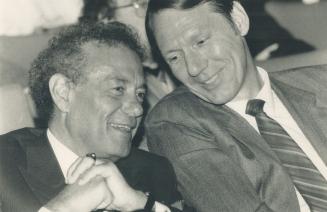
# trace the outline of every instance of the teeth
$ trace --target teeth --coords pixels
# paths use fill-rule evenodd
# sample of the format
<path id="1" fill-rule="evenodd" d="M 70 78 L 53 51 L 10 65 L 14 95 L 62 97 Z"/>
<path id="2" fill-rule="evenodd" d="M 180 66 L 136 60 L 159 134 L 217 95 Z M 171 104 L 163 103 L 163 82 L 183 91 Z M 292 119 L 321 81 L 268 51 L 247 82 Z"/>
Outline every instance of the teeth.
<path id="1" fill-rule="evenodd" d="M 111 128 L 112 127 L 121 129 L 129 132 L 130 130 L 131 132 L 131 128 L 126 125 L 116 124 L 114 123 L 110 123 Z"/>
<path id="2" fill-rule="evenodd" d="M 217 74 L 205 82 L 205 84 L 209 84 L 215 81 L 218 76 L 218 74 Z"/>

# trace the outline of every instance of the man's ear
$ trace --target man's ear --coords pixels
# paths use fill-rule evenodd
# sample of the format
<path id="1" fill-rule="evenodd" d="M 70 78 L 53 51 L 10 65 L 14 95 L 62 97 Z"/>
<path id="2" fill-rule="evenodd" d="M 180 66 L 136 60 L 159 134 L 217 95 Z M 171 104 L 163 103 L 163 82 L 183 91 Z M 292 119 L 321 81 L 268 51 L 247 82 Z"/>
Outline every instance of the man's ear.
<path id="1" fill-rule="evenodd" d="M 235 26 L 240 33 L 241 36 L 245 36 L 248 33 L 249 29 L 249 19 L 247 14 L 242 6 L 239 2 L 235 1 L 233 1 L 233 8 L 231 14 L 231 16 Z"/>
<path id="2" fill-rule="evenodd" d="M 58 73 L 57 73 L 52 76 L 51 77 L 49 81 L 49 89 L 53 100 L 55 104 L 60 111 L 64 112 L 68 112 L 70 107 L 71 97 L 71 92 L 73 88 L 72 81 L 62 74 Z"/>

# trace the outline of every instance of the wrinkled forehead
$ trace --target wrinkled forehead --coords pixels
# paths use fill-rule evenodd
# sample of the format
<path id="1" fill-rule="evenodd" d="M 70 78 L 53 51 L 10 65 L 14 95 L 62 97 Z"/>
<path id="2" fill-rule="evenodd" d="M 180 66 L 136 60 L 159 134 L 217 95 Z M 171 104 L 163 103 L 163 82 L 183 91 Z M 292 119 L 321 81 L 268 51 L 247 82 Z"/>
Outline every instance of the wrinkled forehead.
<path id="1" fill-rule="evenodd" d="M 139 78 L 140 81 L 143 77 L 143 70 L 141 60 L 136 52 L 127 47 L 123 44 L 116 44 L 111 46 L 105 43 L 92 42 L 88 42 L 82 46 L 82 52 L 83 53 L 86 61 L 83 68 L 84 74 L 88 74 L 84 76 L 92 75 L 93 76 L 98 76 L 98 78 L 105 77 L 105 75 L 112 76 L 120 76 L 128 79 L 126 80 L 132 80 L 132 78 Z"/>
<path id="2" fill-rule="evenodd" d="M 181 27 L 186 26 L 192 24 L 207 24 L 207 15 L 216 13 L 212 7 L 210 3 L 203 3 L 188 9 L 182 9 L 168 8 L 157 11 L 159 12 L 154 13 L 149 16 L 149 23 L 154 33 L 157 30 L 162 28 L 167 29 L 178 29 Z"/>
<path id="3" fill-rule="evenodd" d="M 189 37 L 198 31 L 210 29 L 215 23 L 216 19 L 214 19 L 214 16 L 222 16 L 212 11 L 208 5 L 202 4 L 204 5 L 199 6 L 189 9 L 184 10 L 170 9 L 164 9 L 153 15 L 152 19 L 152 23 L 153 34 L 158 45 L 162 47 L 161 45 L 162 41 L 167 45 L 172 43 L 168 41 L 172 41 L 181 38 Z"/>
<path id="4" fill-rule="evenodd" d="M 172 24 L 177 21 L 181 18 L 187 19 L 187 15 L 191 10 L 194 14 L 199 12 L 201 16 L 210 13 L 218 14 L 224 17 L 230 22 L 230 5 L 225 5 L 221 3 L 214 1 L 203 1 L 195 2 L 190 1 L 189 4 L 183 6 L 178 3 L 170 5 L 168 4 L 161 7 L 151 6 L 151 4 L 156 4 L 154 0 L 150 5 L 148 10 L 147 19 L 146 21 L 149 28 L 153 31 L 157 27 L 161 27 L 157 24 L 154 24 L 155 20 L 157 16 L 164 16 L 168 23 Z M 173 14 L 179 12 L 179 17 Z"/>

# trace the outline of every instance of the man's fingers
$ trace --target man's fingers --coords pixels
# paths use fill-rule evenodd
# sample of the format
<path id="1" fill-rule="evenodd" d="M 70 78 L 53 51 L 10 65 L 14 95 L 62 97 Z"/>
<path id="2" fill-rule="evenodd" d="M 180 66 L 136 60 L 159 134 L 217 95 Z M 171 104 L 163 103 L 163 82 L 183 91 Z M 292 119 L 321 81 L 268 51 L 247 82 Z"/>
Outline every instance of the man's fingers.
<path id="1" fill-rule="evenodd" d="M 97 210 L 101 209 L 105 209 L 111 205 L 113 201 L 113 197 L 112 193 L 108 190 L 108 193 L 105 198 L 95 209 Z"/>
<path id="2" fill-rule="evenodd" d="M 117 169 L 113 162 L 107 162 L 107 163 L 95 166 L 90 169 L 82 175 L 78 181 L 79 186 L 80 185 L 84 185 L 85 184 L 91 179 L 97 176 L 100 176 L 104 178 L 108 178 L 109 177 L 116 172 L 117 172 Z"/>
<path id="3" fill-rule="evenodd" d="M 71 184 L 75 183 L 78 178 L 87 170 L 91 168 L 95 163 L 94 159 L 93 159 L 89 157 L 82 157 L 80 161 L 75 164 L 71 165 L 75 167 L 72 167 L 72 169 L 69 169 L 69 175 L 67 175 L 67 183 Z"/>
<path id="4" fill-rule="evenodd" d="M 71 184 L 70 182 L 70 178 L 73 172 L 76 168 L 79 163 L 81 162 L 82 158 L 78 157 L 80 158 L 77 158 L 69 168 L 67 172 L 67 175 L 66 184 Z"/>
<path id="5" fill-rule="evenodd" d="M 104 164 L 108 162 L 112 162 L 108 159 L 106 159 L 98 158 L 96 162 L 96 165 L 99 165 Z"/>

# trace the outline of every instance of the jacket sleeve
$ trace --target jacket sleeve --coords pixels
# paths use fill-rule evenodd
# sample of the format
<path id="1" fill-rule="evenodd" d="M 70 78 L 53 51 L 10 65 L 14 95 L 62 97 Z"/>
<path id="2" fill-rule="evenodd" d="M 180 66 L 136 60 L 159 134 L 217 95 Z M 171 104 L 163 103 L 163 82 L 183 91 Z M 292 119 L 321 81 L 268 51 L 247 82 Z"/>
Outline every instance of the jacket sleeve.
<path id="1" fill-rule="evenodd" d="M 155 196 L 156 200 L 168 207 L 169 207 L 172 212 L 187 211 L 191 211 L 188 207 L 184 207 L 184 203 L 180 194 L 177 188 L 177 182 L 175 173 L 173 168 L 170 162 L 165 158 L 161 158 L 160 163 L 157 164 L 156 171 L 153 172 L 152 178 L 155 183 L 152 188 L 153 188 L 153 192 Z"/>
<path id="2" fill-rule="evenodd" d="M 240 166 L 231 159 L 215 145 L 212 139 L 215 139 L 198 130 L 179 124 L 167 122 L 158 122 L 154 124 L 147 124 L 147 129 L 148 143 L 150 150 L 166 157 L 170 160 L 176 173 L 179 184 L 179 188 L 186 203 L 196 209 L 196 211 L 211 212 L 221 211 L 228 212 L 251 212 L 255 211 L 262 212 L 273 212 L 259 196 Z"/>

